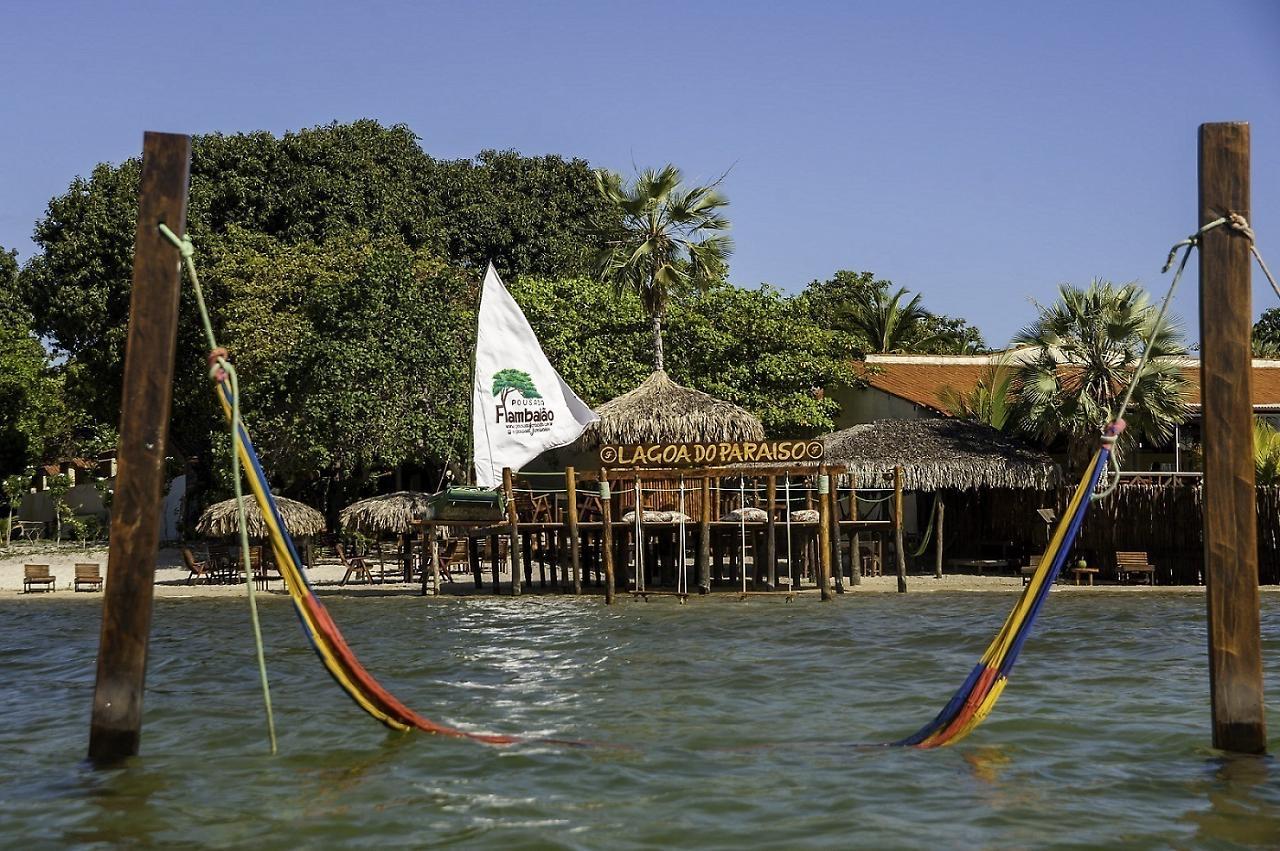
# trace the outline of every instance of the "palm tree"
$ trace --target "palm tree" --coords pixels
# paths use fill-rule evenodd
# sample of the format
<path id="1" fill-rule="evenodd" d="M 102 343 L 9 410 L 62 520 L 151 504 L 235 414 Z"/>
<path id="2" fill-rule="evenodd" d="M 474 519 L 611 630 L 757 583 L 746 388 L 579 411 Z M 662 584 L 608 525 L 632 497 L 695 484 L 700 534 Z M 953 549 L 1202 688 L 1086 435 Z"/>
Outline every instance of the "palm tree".
<path id="1" fill-rule="evenodd" d="M 622 218 L 596 227 L 605 244 L 596 257 L 596 267 L 601 280 L 612 283 L 618 296 L 628 290 L 635 291 L 651 320 L 656 370 L 664 370 L 662 323 L 670 293 L 681 288 L 703 288 L 721 276 L 732 250 L 732 239 L 723 233 L 730 225 L 721 212 L 728 202 L 714 184 L 684 188 L 681 171 L 669 163 L 660 169 L 643 171 L 629 187 L 619 174 L 602 170 L 596 173 L 598 192 L 620 212 Z"/>
<path id="2" fill-rule="evenodd" d="M 1014 399 L 1012 390 L 1015 373 L 1009 360 L 1003 356 L 984 369 L 974 387 L 967 391 L 960 391 L 952 387 L 944 387 L 939 394 L 946 408 L 952 416 L 989 425 L 998 430 L 1004 430 L 1009 421 Z"/>
<path id="3" fill-rule="evenodd" d="M 1164 442 L 1173 435 L 1175 426 L 1187 419 L 1186 384 L 1173 357 L 1184 354 L 1180 331 L 1168 321 L 1154 329 L 1157 312 L 1137 284 L 1116 285 L 1096 279 L 1085 289 L 1066 284 L 1059 287 L 1059 301 L 1041 309 L 1039 319 L 1015 336 L 1014 343 L 1036 347 L 1036 354 L 1018 365 L 1014 381 L 1015 401 L 1011 415 L 1016 427 L 1048 443 L 1062 435 L 1067 439 L 1069 466 L 1075 471 L 1082 470 L 1097 443 L 1101 429 L 1119 413 L 1117 409 L 1130 383 L 1137 382 L 1125 418 L 1128 425 L 1122 446 L 1141 440 Z M 1135 376 L 1143 351 L 1149 346 L 1149 361 Z"/>
<path id="4" fill-rule="evenodd" d="M 1280 432 L 1266 420 L 1255 417 L 1253 427 L 1253 441 L 1255 465 L 1255 484 L 1259 486 L 1271 486 L 1280 485 Z"/>
<path id="5" fill-rule="evenodd" d="M 849 331 L 858 337 L 867 352 L 882 353 L 918 350 L 932 342 L 936 335 L 928 332 L 924 324 L 931 315 L 921 307 L 922 296 L 918 293 L 903 305 L 908 290 L 900 288 L 890 296 L 886 287 L 872 286 L 854 294 L 847 305 L 840 311 L 840 315 Z"/>

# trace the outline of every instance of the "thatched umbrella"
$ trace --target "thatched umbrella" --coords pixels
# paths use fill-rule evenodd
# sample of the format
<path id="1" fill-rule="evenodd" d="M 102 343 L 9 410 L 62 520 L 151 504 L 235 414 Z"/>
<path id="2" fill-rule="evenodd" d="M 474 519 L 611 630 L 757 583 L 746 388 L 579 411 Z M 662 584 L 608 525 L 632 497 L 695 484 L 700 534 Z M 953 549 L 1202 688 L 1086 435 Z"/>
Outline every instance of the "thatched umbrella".
<path id="1" fill-rule="evenodd" d="M 676 383 L 663 370 L 657 370 L 634 389 L 606 403 L 596 410 L 600 419 L 586 430 L 581 440 L 582 448 L 590 450 L 606 444 L 669 443 L 699 443 L 703 442 L 764 440 L 764 429 L 758 418 L 738 406 Z"/>
<path id="2" fill-rule="evenodd" d="M 1022 488 L 1050 490 L 1061 482 L 1061 469 L 1047 454 L 1023 441 L 982 424 L 951 418 L 881 420 L 856 426 L 824 436 L 827 464 L 847 467 L 850 475 L 859 487 L 883 487 L 886 473 L 891 474 L 895 466 L 903 466 L 905 490 L 934 491 L 943 489 Z"/>
<path id="3" fill-rule="evenodd" d="M 321 532 L 326 528 L 322 513 L 302 503 L 275 495 L 275 502 L 287 530 L 293 537 L 310 537 Z M 234 536 L 238 534 L 238 514 L 234 498 L 210 506 L 202 514 L 196 526 L 197 532 L 203 536 L 213 538 Z M 250 538 L 262 539 L 267 537 L 267 529 L 256 501 L 247 495 L 244 499 L 247 529 Z"/>
<path id="4" fill-rule="evenodd" d="M 339 513 L 342 526 L 367 534 L 388 533 L 400 535 L 410 534 L 413 530 L 412 521 L 423 517 L 428 506 L 431 495 L 421 492 L 402 491 L 376 496 L 361 500 L 346 507 Z"/>

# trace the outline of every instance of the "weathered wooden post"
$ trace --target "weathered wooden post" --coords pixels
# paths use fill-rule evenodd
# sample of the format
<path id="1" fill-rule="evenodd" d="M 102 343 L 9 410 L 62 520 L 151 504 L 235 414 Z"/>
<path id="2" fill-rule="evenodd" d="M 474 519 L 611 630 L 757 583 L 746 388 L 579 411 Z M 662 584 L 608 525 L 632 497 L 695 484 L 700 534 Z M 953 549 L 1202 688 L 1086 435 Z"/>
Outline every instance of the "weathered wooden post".
<path id="1" fill-rule="evenodd" d="M 830 489 L 827 495 L 830 533 L 830 558 L 834 582 L 834 589 L 837 594 L 845 594 L 841 558 L 838 490 L 838 476 L 832 475 Z"/>
<path id="2" fill-rule="evenodd" d="M 512 595 L 517 596 L 521 594 L 521 559 L 518 514 L 514 493 L 512 470 L 508 467 L 503 467 L 503 487 L 507 503 L 507 513 L 510 541 L 508 552 L 512 578 Z"/>
<path id="3" fill-rule="evenodd" d="M 943 579 L 943 549 L 944 515 L 945 506 L 940 493 L 937 494 L 935 525 L 935 578 Z"/>
<path id="4" fill-rule="evenodd" d="M 492 593 L 496 595 L 500 593 L 500 536 L 493 533 L 490 537 L 490 551 L 492 582 L 493 584 Z"/>
<path id="5" fill-rule="evenodd" d="M 903 470 L 901 466 L 894 466 L 894 526 L 897 572 L 897 591 L 904 594 L 907 590 L 903 516 Z"/>
<path id="6" fill-rule="evenodd" d="M 616 587 L 615 582 L 614 543 L 612 525 L 612 501 L 610 488 L 607 478 L 607 471 L 602 470 L 599 481 L 599 494 L 602 517 L 602 554 L 605 572 L 605 596 L 607 605 L 612 605 L 615 600 Z"/>
<path id="7" fill-rule="evenodd" d="M 852 474 L 850 474 L 850 518 L 855 524 L 851 529 L 849 544 L 849 553 L 851 585 L 856 586 L 861 586 L 860 529 L 856 524 L 859 519 L 859 513 L 855 482 Z"/>
<path id="8" fill-rule="evenodd" d="M 470 564 L 473 576 L 475 590 L 479 591 L 483 589 L 483 574 L 480 553 L 480 543 L 479 539 L 469 534 L 467 540 L 468 559 Z"/>
<path id="9" fill-rule="evenodd" d="M 576 471 L 572 465 L 565 468 L 565 475 L 568 518 L 568 532 L 570 539 L 570 565 L 572 573 L 574 595 L 582 595 L 581 548 L 576 483 Z"/>
<path id="10" fill-rule="evenodd" d="M 1205 572 L 1207 591 L 1210 682 L 1214 747 L 1229 751 L 1261 754 L 1266 750 L 1261 654 L 1251 388 L 1251 259 L 1247 237 L 1225 226 L 1203 233 L 1200 245 L 1200 306 L 1204 465 L 1203 483 Z M 1250 139 L 1248 123 L 1201 124 L 1199 136 L 1199 226 L 1231 213 L 1250 216 Z"/>
<path id="11" fill-rule="evenodd" d="M 146 132 L 144 138 L 129 323 L 123 381 L 116 489 L 111 521 L 110 544 L 88 752 L 93 762 L 108 764 L 139 753 L 148 644 L 154 597 L 155 567 L 160 531 L 165 450 L 171 405 L 179 298 L 179 255 L 157 230 L 162 222 L 181 237 L 185 230 L 191 142 L 189 136 Z"/>
<path id="12" fill-rule="evenodd" d="M 766 481 L 767 522 L 764 559 L 766 563 L 767 575 L 767 589 L 772 591 L 777 589 L 776 517 L 777 484 L 775 475 L 769 474 Z"/>
<path id="13" fill-rule="evenodd" d="M 439 539 L 436 533 L 436 528 L 431 526 L 429 530 L 424 529 L 430 537 L 430 556 L 432 587 L 432 596 L 440 596 L 440 591 L 441 574 L 440 567 Z M 422 572 L 424 577 L 424 586 L 426 573 L 425 568 Z"/>
<path id="14" fill-rule="evenodd" d="M 710 526 L 712 511 L 710 481 L 709 476 L 703 476 L 701 483 L 701 496 L 702 510 L 700 520 L 700 533 L 699 548 L 697 557 L 698 585 L 699 594 L 709 594 L 711 589 L 710 565 L 711 555 Z"/>
<path id="15" fill-rule="evenodd" d="M 829 493 L 830 479 L 828 468 L 824 465 L 820 468 L 817 480 L 819 521 L 818 581 L 820 589 L 820 596 L 823 601 L 832 600 L 831 579 L 831 534 L 830 529 L 831 517 Z"/>

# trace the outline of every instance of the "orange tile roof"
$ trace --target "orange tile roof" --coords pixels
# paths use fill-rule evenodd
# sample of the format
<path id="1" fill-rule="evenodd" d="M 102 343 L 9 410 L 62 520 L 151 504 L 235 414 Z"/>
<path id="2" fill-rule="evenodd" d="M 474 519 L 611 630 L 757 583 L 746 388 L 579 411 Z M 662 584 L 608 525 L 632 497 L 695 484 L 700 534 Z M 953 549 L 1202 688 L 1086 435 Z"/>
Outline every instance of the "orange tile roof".
<path id="1" fill-rule="evenodd" d="M 948 413 L 943 394 L 949 389 L 961 394 L 971 391 L 990 365 L 986 357 L 924 358 L 872 358 L 867 362 L 881 371 L 865 376 L 870 385 L 882 391 L 944 414 Z M 1280 361 L 1256 361 L 1252 371 L 1252 403 L 1255 408 L 1280 408 Z M 1181 369 L 1188 383 L 1189 403 L 1197 407 L 1201 404 L 1199 364 L 1189 363 Z"/>

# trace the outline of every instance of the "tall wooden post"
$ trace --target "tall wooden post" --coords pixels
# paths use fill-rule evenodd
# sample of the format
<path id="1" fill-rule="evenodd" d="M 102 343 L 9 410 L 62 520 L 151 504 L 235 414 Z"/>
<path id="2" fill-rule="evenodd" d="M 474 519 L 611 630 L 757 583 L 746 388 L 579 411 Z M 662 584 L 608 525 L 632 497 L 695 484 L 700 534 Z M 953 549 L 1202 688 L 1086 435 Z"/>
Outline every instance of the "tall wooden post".
<path id="1" fill-rule="evenodd" d="M 1254 465 L 1252 439 L 1251 362 L 1251 260 L 1247 238 L 1223 226 L 1203 234 L 1200 246 L 1200 304 L 1204 462 L 1204 535 L 1213 745 L 1223 750 L 1247 753 L 1265 753 L 1266 743 L 1261 657 Z M 1250 206 L 1250 137 L 1247 123 L 1201 124 L 1199 139 L 1199 222 L 1201 226 L 1230 212 L 1249 217 Z"/>
<path id="2" fill-rule="evenodd" d="M 764 559 L 766 563 L 768 590 L 772 591 L 777 589 L 776 516 L 777 487 L 776 476 L 771 474 L 766 480 L 767 522 Z"/>
<path id="3" fill-rule="evenodd" d="M 840 541 L 838 486 L 838 476 L 832 475 L 831 480 L 830 491 L 827 496 L 830 519 L 830 554 L 835 594 L 845 594 Z"/>
<path id="4" fill-rule="evenodd" d="M 861 586 L 860 530 L 856 524 L 859 519 L 859 512 L 855 481 L 851 473 L 850 478 L 850 519 L 856 523 L 852 528 L 849 540 L 850 582 L 852 586 Z"/>
<path id="5" fill-rule="evenodd" d="M 471 568 L 473 576 L 475 590 L 479 591 L 483 589 L 483 574 L 480 553 L 481 546 L 478 538 L 468 535 L 467 542 L 468 558 Z"/>
<path id="6" fill-rule="evenodd" d="M 605 572 L 605 589 L 606 605 L 614 604 L 616 590 L 615 579 L 614 550 L 614 543 L 612 525 L 612 499 L 606 471 L 602 470 L 599 482 L 600 498 L 602 517 L 602 554 Z"/>
<path id="7" fill-rule="evenodd" d="M 701 481 L 701 494 L 702 510 L 700 520 L 700 531 L 699 548 L 697 558 L 698 588 L 699 594 L 709 594 L 711 589 L 710 567 L 711 549 L 710 534 L 710 524 L 712 513 L 712 501 L 709 477 L 704 476 Z"/>
<path id="8" fill-rule="evenodd" d="M 429 530 L 424 527 L 424 532 L 430 536 L 430 558 L 432 589 L 432 596 L 439 596 L 441 592 L 441 580 L 439 540 L 436 534 L 436 528 L 431 526 Z M 424 590 L 425 595 L 425 578 L 427 573 L 424 565 L 422 570 Z"/>
<path id="9" fill-rule="evenodd" d="M 819 532 L 818 549 L 818 578 L 821 600 L 826 601 L 832 600 L 831 579 L 831 517 L 829 493 L 830 483 L 829 469 L 825 466 L 821 466 L 817 481 L 818 489 Z"/>
<path id="10" fill-rule="evenodd" d="M 581 555 L 580 544 L 579 519 L 576 485 L 576 472 L 574 466 L 568 466 L 565 470 L 566 491 L 568 516 L 568 533 L 570 537 L 570 564 L 572 572 L 574 595 L 582 595 Z"/>
<path id="11" fill-rule="evenodd" d="M 517 596 L 521 594 L 521 559 L 518 514 L 514 493 L 512 472 L 510 468 L 504 466 L 503 473 L 503 486 L 507 501 L 507 511 L 510 541 L 509 550 L 509 557 L 512 579 L 512 595 Z"/>
<path id="12" fill-rule="evenodd" d="M 936 492 L 935 540 L 935 578 L 943 579 L 943 548 L 944 516 L 945 506 L 940 492 Z"/>
<path id="13" fill-rule="evenodd" d="M 894 526 L 897 572 L 897 589 L 899 593 L 906 593 L 907 589 L 903 518 L 903 470 L 901 466 L 894 466 Z"/>
<path id="14" fill-rule="evenodd" d="M 144 137 L 128 333 L 124 369 L 115 501 L 113 505 L 108 564 L 88 752 L 92 761 L 107 764 L 138 754 L 150 626 L 153 608 L 156 557 L 160 531 L 165 449 L 171 405 L 179 298 L 179 253 L 157 230 L 162 222 L 179 235 L 184 234 L 189 176 L 190 137 L 147 132 Z"/>

